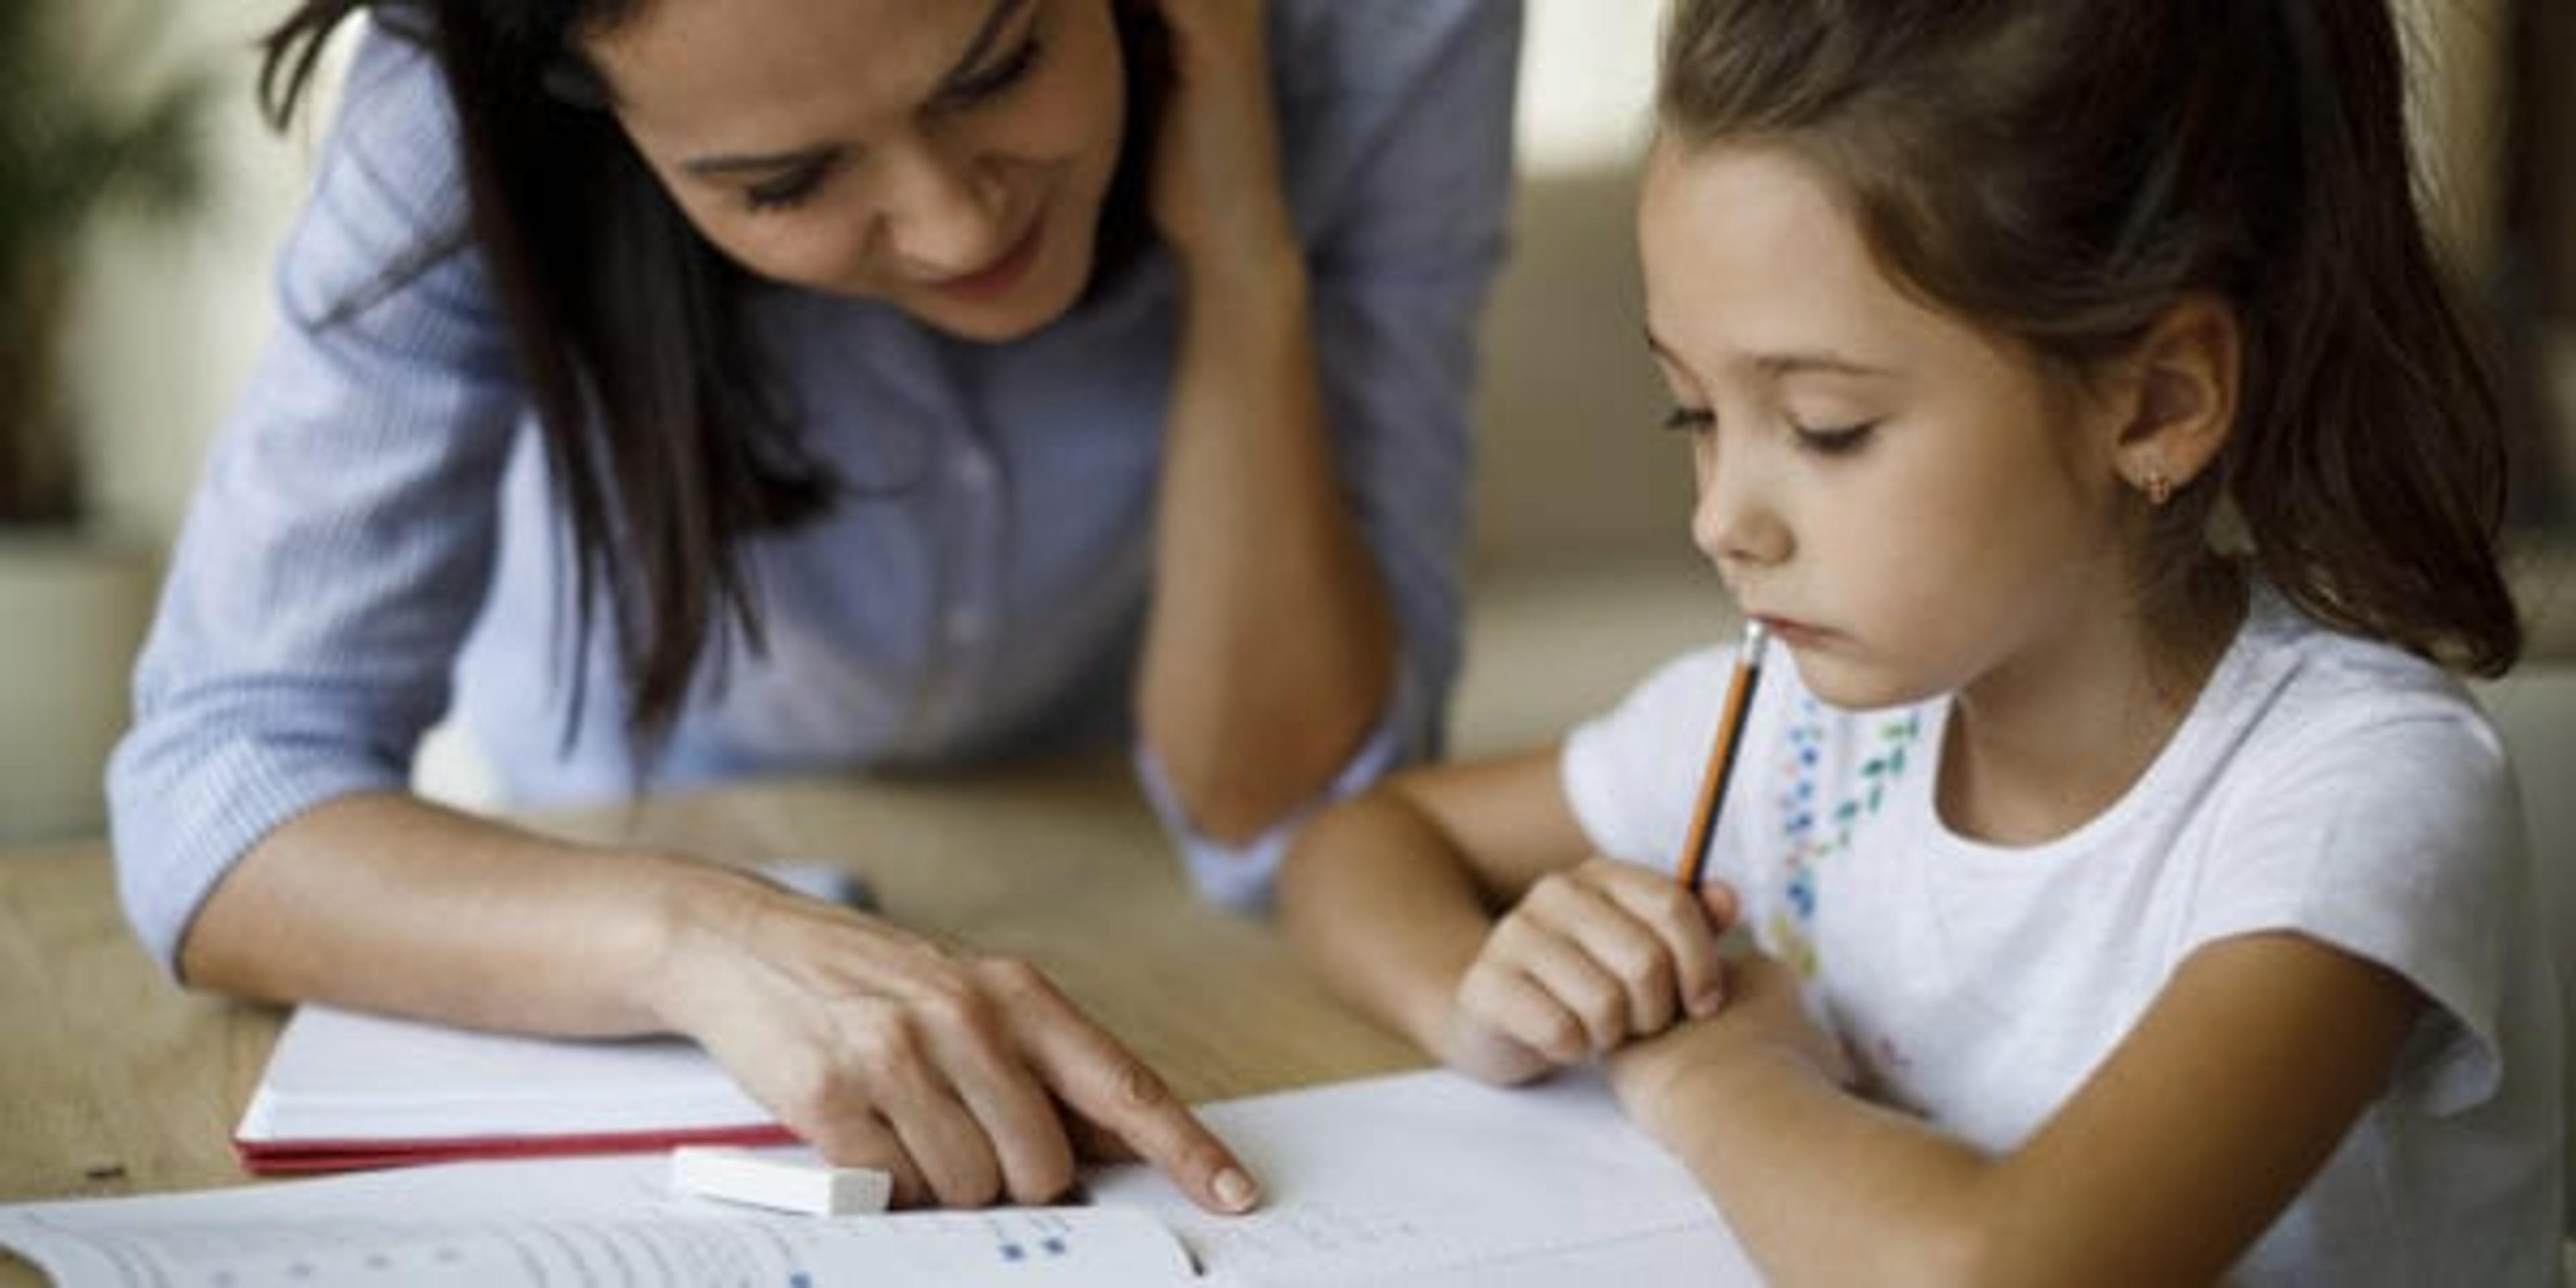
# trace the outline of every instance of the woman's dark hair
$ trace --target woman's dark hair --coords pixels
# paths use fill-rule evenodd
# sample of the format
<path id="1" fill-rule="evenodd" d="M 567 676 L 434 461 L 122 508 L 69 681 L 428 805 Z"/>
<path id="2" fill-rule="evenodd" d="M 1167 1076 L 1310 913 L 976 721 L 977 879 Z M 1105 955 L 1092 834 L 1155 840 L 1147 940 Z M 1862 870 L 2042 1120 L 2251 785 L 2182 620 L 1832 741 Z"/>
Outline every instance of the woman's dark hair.
<path id="1" fill-rule="evenodd" d="M 2313 617 L 2475 673 L 2500 674 L 2519 656 L 2522 630 L 2495 551 L 2506 495 L 2506 454 L 2496 372 L 2432 250 L 2417 207 L 2403 109 L 2405 74 L 2398 33 L 2386 0 L 1679 0 L 1666 35 L 1658 113 L 1683 146 L 1755 138 L 1791 149 L 1838 183 L 1870 248 L 1892 277 L 1936 306 L 2027 344 L 2047 361 L 2078 373 L 2131 348 L 2166 309 L 2190 293 L 2216 293 L 2238 310 L 2244 334 L 2238 419 L 2219 460 L 2157 513 L 2149 550 L 2152 596 L 2206 581 L 2209 518 L 2232 500 L 2265 576 Z"/>
<path id="2" fill-rule="evenodd" d="M 848 490 L 799 437 L 799 410 L 763 368 L 741 311 L 753 278 L 699 235 L 604 108 L 605 87 L 578 55 L 578 36 L 602 34 L 635 17 L 650 0 L 307 0 L 265 37 L 257 92 L 272 125 L 286 127 L 306 94 L 326 40 L 352 13 L 373 7 L 385 29 L 424 45 L 438 64 L 454 108 L 469 200 L 472 240 L 494 289 L 540 429 L 573 547 L 576 640 L 567 739 L 577 730 L 592 607 L 604 587 L 615 615 L 629 729 L 639 747 L 655 748 L 676 720 L 706 648 L 730 615 L 754 650 L 762 645 L 761 615 L 746 549 L 752 538 L 815 518 Z M 1159 76 L 1129 76 L 1130 124 L 1103 221 L 1095 283 L 1113 275 L 1150 240 L 1140 159 L 1159 103 Z"/>

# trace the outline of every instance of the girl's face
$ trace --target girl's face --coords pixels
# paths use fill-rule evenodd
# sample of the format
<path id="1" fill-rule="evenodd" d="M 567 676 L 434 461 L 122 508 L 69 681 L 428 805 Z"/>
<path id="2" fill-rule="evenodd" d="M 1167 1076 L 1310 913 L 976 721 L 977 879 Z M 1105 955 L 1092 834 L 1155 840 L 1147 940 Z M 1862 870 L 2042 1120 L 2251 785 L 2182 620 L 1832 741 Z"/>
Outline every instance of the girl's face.
<path id="1" fill-rule="evenodd" d="M 656 0 L 634 19 L 584 43 L 608 84 L 620 123 L 691 221 L 715 245 L 754 273 L 787 284 L 890 303 L 931 326 L 969 340 L 1019 337 L 1056 319 L 1081 295 L 1092 270 L 1094 235 L 1123 140 L 1125 74 L 1110 0 Z"/>
<path id="2" fill-rule="evenodd" d="M 2123 505 L 2107 413 L 2048 373 L 2031 353 L 1916 301 L 1882 272 L 1827 178 L 1789 151 L 1752 143 L 1688 149 L 1667 139 L 1651 155 L 1639 214 L 1650 342 L 1693 444 L 1699 489 L 1692 534 L 1749 615 L 1767 620 L 1794 654 L 1807 686 L 1835 705 L 1860 709 L 1912 701 L 2067 660 L 2089 631 L 2123 619 L 2131 582 L 2121 553 Z"/>

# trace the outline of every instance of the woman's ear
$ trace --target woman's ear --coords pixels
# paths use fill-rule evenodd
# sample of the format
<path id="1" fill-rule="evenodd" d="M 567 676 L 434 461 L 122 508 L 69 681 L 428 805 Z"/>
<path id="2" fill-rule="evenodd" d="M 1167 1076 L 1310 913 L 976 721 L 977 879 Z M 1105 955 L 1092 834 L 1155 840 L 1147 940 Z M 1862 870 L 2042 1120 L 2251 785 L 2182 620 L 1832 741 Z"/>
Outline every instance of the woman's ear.
<path id="1" fill-rule="evenodd" d="M 2115 466 L 2124 478 L 2157 506 L 2198 477 L 2218 454 L 2234 428 L 2243 353 L 2241 329 L 2234 306 L 2215 294 L 2195 293 L 2181 298 L 2157 319 L 2131 355 L 2134 399 L 2114 449 Z"/>

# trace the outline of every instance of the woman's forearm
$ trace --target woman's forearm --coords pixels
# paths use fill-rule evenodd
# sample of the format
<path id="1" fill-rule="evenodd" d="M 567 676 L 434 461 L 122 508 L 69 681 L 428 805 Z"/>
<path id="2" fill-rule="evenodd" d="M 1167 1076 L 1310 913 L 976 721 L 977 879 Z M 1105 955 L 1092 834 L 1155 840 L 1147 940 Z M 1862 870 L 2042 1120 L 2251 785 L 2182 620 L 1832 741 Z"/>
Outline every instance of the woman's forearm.
<path id="1" fill-rule="evenodd" d="M 372 794 L 332 800 L 276 829 L 220 882 L 192 923 L 181 947 L 181 971 L 194 985 L 278 1001 L 311 1000 L 487 1028 L 589 1036 L 635 1034 L 669 1028 L 656 1006 L 655 984 L 685 908 L 710 917 L 754 890 L 754 878 L 663 855 L 607 851 L 552 841 L 400 795 Z"/>
<path id="2" fill-rule="evenodd" d="M 1198 828 L 1225 841 L 1251 837 L 1328 784 L 1382 714 L 1393 688 L 1398 640 L 1386 587 L 1345 501 L 1318 386 L 1303 264 L 1290 245 L 1272 256 L 1190 269 L 1187 313 L 1172 397 L 1157 538 L 1157 571 L 1138 696 L 1142 732 Z"/>

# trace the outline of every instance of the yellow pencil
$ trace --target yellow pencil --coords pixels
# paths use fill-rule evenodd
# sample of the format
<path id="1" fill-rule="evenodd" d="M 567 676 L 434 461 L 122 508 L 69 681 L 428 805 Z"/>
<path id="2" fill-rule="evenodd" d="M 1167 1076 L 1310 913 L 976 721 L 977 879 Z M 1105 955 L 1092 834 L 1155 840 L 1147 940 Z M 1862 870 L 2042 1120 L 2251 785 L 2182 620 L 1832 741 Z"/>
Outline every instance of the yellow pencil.
<path id="1" fill-rule="evenodd" d="M 1769 633 L 1762 622 L 1748 619 L 1695 809 L 1694 826 L 1677 868 L 1678 881 L 1694 892 L 1701 888 L 1719 814 L 1758 683 Z"/>

